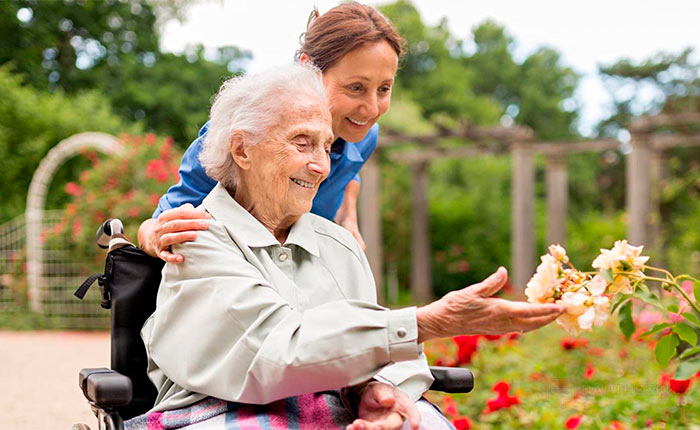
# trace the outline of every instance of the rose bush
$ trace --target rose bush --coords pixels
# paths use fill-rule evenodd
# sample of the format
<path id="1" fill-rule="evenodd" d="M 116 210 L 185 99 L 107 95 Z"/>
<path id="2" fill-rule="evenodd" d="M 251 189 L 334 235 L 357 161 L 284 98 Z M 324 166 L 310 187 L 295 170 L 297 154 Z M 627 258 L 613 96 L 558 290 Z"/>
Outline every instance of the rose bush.
<path id="1" fill-rule="evenodd" d="M 598 272 L 581 272 L 574 267 L 563 248 L 558 245 L 550 245 L 548 254 L 543 255 L 535 274 L 528 283 L 525 292 L 531 303 L 560 303 L 567 306 L 567 310 L 556 322 L 571 334 L 578 334 L 582 331 L 590 331 L 594 325 L 602 325 L 611 313 L 619 310 L 619 327 L 627 339 L 637 331 L 633 313 L 634 303 L 643 303 L 662 312 L 660 320 L 638 336 L 661 336 L 655 344 L 655 357 L 660 365 L 666 367 L 676 354 L 681 363 L 677 368 L 674 378 L 678 380 L 686 380 L 700 370 L 700 347 L 698 343 L 698 331 L 700 327 L 700 307 L 696 299 L 700 294 L 700 281 L 686 274 L 675 276 L 666 270 L 644 264 L 650 259 L 642 254 L 643 246 L 631 246 L 624 240 L 616 241 L 613 249 L 603 249 L 591 264 Z M 665 293 L 660 297 L 649 288 L 648 283 L 657 283 Z M 652 276 L 645 272 L 659 273 Z"/>
<path id="2" fill-rule="evenodd" d="M 600 430 L 667 429 L 696 429 L 700 420 L 700 374 L 691 376 L 687 381 L 677 380 L 653 359 L 657 341 L 649 336 L 625 339 L 615 327 L 613 319 L 609 319 L 597 330 L 583 333 L 582 337 L 572 338 L 555 325 L 517 337 L 504 336 L 491 340 L 481 337 L 468 365 L 475 375 L 475 388 L 471 393 L 451 395 L 429 392 L 429 399 L 439 405 L 443 411 L 455 424 L 476 430 L 521 429 L 567 429 L 567 422 L 571 428 Z M 442 339 L 426 343 L 425 348 L 430 364 L 456 364 L 460 343 L 451 339 Z M 635 315 L 635 324 L 644 327 L 646 316 Z"/>
<path id="3" fill-rule="evenodd" d="M 86 151 L 82 155 L 91 161 L 91 168 L 80 173 L 78 180 L 65 185 L 65 191 L 70 197 L 70 203 L 64 208 L 64 214 L 59 222 L 42 232 L 42 240 L 49 243 L 53 240 L 69 241 L 74 260 L 83 264 L 85 273 L 99 271 L 104 266 L 104 253 L 99 251 L 95 244 L 95 232 L 102 222 L 108 218 L 120 218 L 124 224 L 127 236 L 135 242 L 138 228 L 141 222 L 151 216 L 161 195 L 173 184 L 180 180 L 177 171 L 180 162 L 181 154 L 174 146 L 172 138 L 160 138 L 151 133 L 144 136 L 136 135 L 123 135 L 119 137 L 125 146 L 119 154 L 107 157 L 98 155 L 93 151 Z"/>

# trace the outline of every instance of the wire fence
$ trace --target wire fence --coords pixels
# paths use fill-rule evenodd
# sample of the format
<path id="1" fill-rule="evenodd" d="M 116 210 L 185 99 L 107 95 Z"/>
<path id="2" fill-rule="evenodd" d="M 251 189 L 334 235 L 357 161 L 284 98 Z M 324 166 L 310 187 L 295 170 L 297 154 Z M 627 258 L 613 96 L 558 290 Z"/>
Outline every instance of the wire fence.
<path id="1" fill-rule="evenodd" d="M 109 313 L 101 308 L 99 302 L 99 292 L 97 288 L 92 288 L 82 301 L 76 298 L 73 293 L 89 274 L 86 270 L 86 264 L 72 258 L 69 244 L 65 236 L 52 236 L 51 240 L 47 240 L 54 225 L 58 223 L 63 212 L 46 210 L 42 226 L 42 249 L 41 273 L 36 290 L 38 307 L 32 311 L 38 313 L 48 327 L 79 329 L 109 327 Z M 20 216 L 0 226 L 0 313 L 9 314 L 20 312 L 30 312 L 29 299 L 29 289 L 27 277 L 26 228 L 25 216 Z"/>

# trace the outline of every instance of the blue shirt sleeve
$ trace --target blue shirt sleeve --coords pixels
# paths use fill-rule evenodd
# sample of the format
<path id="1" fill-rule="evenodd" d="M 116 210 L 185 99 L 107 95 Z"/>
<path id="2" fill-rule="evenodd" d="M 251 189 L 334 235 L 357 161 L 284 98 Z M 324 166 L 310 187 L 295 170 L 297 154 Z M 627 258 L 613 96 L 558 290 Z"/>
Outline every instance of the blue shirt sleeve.
<path id="1" fill-rule="evenodd" d="M 183 156 L 178 172 L 181 180 L 176 184 L 170 187 L 166 194 L 161 197 L 157 207 L 152 216 L 153 218 L 157 218 L 163 211 L 181 206 L 184 204 L 189 203 L 196 207 L 200 205 L 205 197 L 216 186 L 216 181 L 208 177 L 199 160 L 199 156 L 207 131 L 209 123 L 207 122 L 200 130 L 198 138 L 193 141 Z"/>

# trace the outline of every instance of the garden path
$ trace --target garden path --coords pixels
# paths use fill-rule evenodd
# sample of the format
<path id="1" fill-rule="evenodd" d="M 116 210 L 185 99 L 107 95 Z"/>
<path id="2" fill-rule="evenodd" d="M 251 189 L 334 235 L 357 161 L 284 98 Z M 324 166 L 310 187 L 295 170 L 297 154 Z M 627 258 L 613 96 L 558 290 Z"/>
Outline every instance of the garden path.
<path id="1" fill-rule="evenodd" d="M 96 428 L 96 421 L 78 386 L 78 371 L 84 367 L 109 367 L 109 332 L 41 331 L 33 331 L 21 332 L 0 330 L 0 416 L 0 429 L 17 430 L 69 430 L 74 423 L 81 422 L 88 424 L 92 428 Z"/>

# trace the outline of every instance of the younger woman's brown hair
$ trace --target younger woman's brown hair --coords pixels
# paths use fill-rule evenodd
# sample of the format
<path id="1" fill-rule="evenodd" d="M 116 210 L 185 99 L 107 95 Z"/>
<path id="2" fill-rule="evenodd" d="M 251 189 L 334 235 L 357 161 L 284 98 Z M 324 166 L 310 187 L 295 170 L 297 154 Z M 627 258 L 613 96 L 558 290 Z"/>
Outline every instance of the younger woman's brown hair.
<path id="1" fill-rule="evenodd" d="M 364 44 L 386 40 L 401 60 L 404 53 L 405 42 L 391 22 L 375 8 L 355 2 L 340 4 L 320 16 L 317 9 L 312 12 L 307 25 L 307 31 L 300 36 L 301 47 L 296 55 L 297 59 L 303 54 L 307 54 L 315 66 L 324 71 L 332 66 L 346 54 Z"/>

